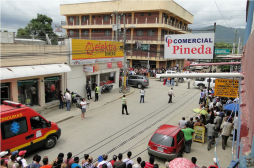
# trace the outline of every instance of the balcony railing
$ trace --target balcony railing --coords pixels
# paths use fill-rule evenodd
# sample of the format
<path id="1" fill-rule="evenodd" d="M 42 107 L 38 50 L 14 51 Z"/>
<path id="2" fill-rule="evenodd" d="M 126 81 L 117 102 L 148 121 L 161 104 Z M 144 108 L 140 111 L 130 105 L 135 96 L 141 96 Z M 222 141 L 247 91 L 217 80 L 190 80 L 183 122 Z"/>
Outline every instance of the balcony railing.
<path id="1" fill-rule="evenodd" d="M 154 18 L 137 18 L 131 19 L 127 18 L 126 20 L 126 24 L 160 24 L 169 25 L 175 28 L 180 29 L 183 31 L 192 32 L 192 30 L 183 24 L 181 24 L 178 22 L 168 19 L 163 18 L 165 19 L 158 20 L 160 19 L 156 17 Z M 83 25 L 81 26 L 92 25 L 112 25 L 114 24 L 114 20 L 112 19 L 107 20 L 109 21 L 104 21 L 102 18 L 101 20 L 95 19 L 91 19 L 93 20 L 88 19 L 86 22 L 80 21 L 77 23 L 73 21 L 73 22 L 68 21 L 68 25 L 70 26 Z M 123 22 L 121 19 L 121 24 L 123 24 Z"/>

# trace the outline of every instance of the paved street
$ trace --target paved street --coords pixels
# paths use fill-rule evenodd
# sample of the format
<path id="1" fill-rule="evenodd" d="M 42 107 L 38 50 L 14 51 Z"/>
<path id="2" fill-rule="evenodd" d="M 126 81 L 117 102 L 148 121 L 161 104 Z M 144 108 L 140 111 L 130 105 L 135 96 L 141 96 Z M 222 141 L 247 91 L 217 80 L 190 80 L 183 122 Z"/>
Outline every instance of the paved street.
<path id="1" fill-rule="evenodd" d="M 110 160 L 114 154 L 124 153 L 124 159 L 128 150 L 131 150 L 133 154 L 133 159 L 135 163 L 137 156 L 141 156 L 142 160 L 149 161 L 149 156 L 146 150 L 148 142 L 151 136 L 158 127 L 163 124 L 167 124 L 176 125 L 183 116 L 188 120 L 196 114 L 190 110 L 198 107 L 198 103 L 200 90 L 192 87 L 193 80 L 191 83 L 191 89 L 187 89 L 187 82 L 181 83 L 177 86 L 174 87 L 174 93 L 176 97 L 173 97 L 173 104 L 168 104 L 168 95 L 167 95 L 169 88 L 157 80 L 151 78 L 149 88 L 145 89 L 145 103 L 139 103 L 139 91 L 136 87 L 134 92 L 127 97 L 127 103 L 129 116 L 121 114 L 121 99 L 109 103 L 93 110 L 88 110 L 85 115 L 85 120 L 81 120 L 79 115 L 76 116 L 60 123 L 58 125 L 62 130 L 62 135 L 53 149 L 47 150 L 41 149 L 27 155 L 29 164 L 34 153 L 37 153 L 42 156 L 48 156 L 50 161 L 50 162 L 57 157 L 58 153 L 62 152 L 66 155 L 70 151 L 75 155 L 82 157 L 86 152 L 95 159 L 100 155 L 107 153 Z M 207 144 L 202 145 L 202 143 L 194 142 L 192 144 L 192 150 L 190 154 L 183 153 L 183 157 L 190 159 L 194 156 L 197 158 L 197 165 L 200 166 L 204 165 L 207 166 L 213 164 L 214 150 L 206 151 Z M 217 153 L 221 167 L 225 167 L 229 165 L 231 158 L 231 140 L 228 141 L 228 146 L 224 152 L 221 148 L 221 141 L 220 139 L 217 148 Z M 155 162 L 159 164 L 160 167 L 165 167 L 163 159 L 156 158 Z M 110 94 L 105 94 L 101 99 L 112 99 Z M 79 109 L 75 108 L 75 113 L 79 113 Z M 91 102 L 95 104 L 100 102 Z M 52 115 L 55 111 L 51 111 Z"/>

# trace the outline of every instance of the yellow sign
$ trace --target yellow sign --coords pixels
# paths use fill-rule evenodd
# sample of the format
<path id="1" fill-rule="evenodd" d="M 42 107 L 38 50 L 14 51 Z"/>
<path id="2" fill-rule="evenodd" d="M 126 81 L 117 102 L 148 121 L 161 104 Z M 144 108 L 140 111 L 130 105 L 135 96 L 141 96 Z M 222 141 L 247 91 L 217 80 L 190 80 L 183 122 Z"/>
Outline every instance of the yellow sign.
<path id="1" fill-rule="evenodd" d="M 21 113 L 17 114 L 16 114 L 8 116 L 1 118 L 0 117 L 1 122 L 7 121 L 13 119 L 18 118 L 23 116 L 23 114 Z"/>
<path id="2" fill-rule="evenodd" d="M 195 126 L 194 129 L 195 133 L 193 135 L 193 139 L 194 141 L 203 142 L 204 144 L 205 139 L 204 141 L 205 137 L 205 127 L 199 126 Z"/>
<path id="3" fill-rule="evenodd" d="M 87 40 L 78 39 L 72 39 L 72 60 L 76 60 L 93 59 L 97 59 L 114 58 L 124 57 L 123 50 L 123 44 L 122 42 L 108 41 Z"/>
<path id="4" fill-rule="evenodd" d="M 226 97 L 231 97 L 236 98 L 238 96 L 239 80 L 225 79 L 216 79 L 215 82 L 215 90 L 214 94 L 215 96 Z"/>

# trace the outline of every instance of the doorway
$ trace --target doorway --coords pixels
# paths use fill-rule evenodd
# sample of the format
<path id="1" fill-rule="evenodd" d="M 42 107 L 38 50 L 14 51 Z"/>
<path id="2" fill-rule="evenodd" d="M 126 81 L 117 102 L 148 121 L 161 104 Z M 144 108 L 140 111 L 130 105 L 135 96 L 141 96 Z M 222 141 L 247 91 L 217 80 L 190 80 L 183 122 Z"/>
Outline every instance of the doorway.
<path id="1" fill-rule="evenodd" d="M 97 84 L 96 77 L 98 75 L 93 75 L 89 76 L 86 76 L 86 83 L 89 84 L 90 84 L 92 92 L 95 88 L 95 84 Z"/>
<path id="2" fill-rule="evenodd" d="M 1 84 L 1 104 L 2 104 L 4 100 L 10 100 L 10 89 L 9 84 Z"/>

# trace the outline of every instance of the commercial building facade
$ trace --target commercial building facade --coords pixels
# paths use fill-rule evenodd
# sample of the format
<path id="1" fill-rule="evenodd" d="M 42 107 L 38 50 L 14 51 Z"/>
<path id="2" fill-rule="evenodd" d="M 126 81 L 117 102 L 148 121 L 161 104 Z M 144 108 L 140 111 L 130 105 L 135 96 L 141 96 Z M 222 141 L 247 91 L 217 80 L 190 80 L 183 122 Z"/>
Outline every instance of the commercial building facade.
<path id="1" fill-rule="evenodd" d="M 62 25 L 62 28 L 66 29 L 66 34 L 71 38 L 97 40 L 123 41 L 123 25 L 124 27 L 123 13 L 125 16 L 125 22 L 127 30 L 126 35 L 127 43 L 126 47 L 127 51 L 128 67 L 148 66 L 148 52 L 143 50 L 137 49 L 135 43 L 140 42 L 143 44 L 150 44 L 149 63 L 151 68 L 172 67 L 179 65 L 179 68 L 183 68 L 185 63 L 185 59 L 164 59 L 164 35 L 169 34 L 182 34 L 191 33 L 191 30 L 187 26 L 193 22 L 193 15 L 173 1 L 133 1 L 122 0 L 118 1 L 110 1 L 86 3 L 60 5 L 60 14 L 66 16 L 66 25 Z M 112 27 L 116 22 L 117 15 L 120 17 L 121 29 L 120 33 L 112 32 Z M 135 28 L 131 27 L 135 24 Z"/>

